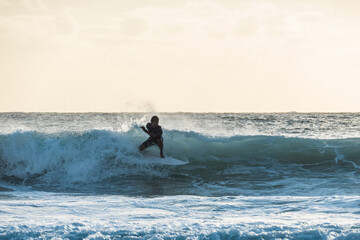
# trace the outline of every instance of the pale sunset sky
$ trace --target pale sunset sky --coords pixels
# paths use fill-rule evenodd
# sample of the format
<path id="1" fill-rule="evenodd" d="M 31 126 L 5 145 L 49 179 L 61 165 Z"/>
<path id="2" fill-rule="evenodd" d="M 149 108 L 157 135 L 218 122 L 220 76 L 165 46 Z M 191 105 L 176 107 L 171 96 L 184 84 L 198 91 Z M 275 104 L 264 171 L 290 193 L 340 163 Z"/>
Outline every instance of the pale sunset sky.
<path id="1" fill-rule="evenodd" d="M 211 0 L 197 1 L 173 0 L 0 0 L 0 112 L 127 112 L 148 111 L 171 112 L 281 112 L 292 111 L 307 112 L 360 111 L 360 0 L 271 0 L 255 1 Z"/>

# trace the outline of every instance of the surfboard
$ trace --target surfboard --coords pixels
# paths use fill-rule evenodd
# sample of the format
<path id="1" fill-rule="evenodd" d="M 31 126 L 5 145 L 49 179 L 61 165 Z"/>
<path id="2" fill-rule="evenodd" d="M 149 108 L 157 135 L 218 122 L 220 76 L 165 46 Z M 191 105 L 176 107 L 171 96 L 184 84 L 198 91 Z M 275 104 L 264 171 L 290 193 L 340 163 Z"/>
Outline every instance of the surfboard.
<path id="1" fill-rule="evenodd" d="M 168 156 L 164 158 L 154 157 L 146 157 L 146 160 L 150 163 L 152 163 L 162 165 L 171 165 L 176 166 L 188 164 L 189 163 L 184 161 Z"/>

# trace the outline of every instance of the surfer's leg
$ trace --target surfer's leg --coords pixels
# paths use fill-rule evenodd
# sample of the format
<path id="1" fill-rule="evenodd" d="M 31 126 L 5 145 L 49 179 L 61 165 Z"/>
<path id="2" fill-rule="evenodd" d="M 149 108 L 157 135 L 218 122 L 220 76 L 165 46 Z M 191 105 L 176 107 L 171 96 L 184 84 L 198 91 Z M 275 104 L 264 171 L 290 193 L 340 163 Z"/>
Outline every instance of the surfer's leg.
<path id="1" fill-rule="evenodd" d="M 163 140 L 164 139 L 160 138 L 158 139 L 157 140 L 157 145 L 159 146 L 160 150 L 160 157 L 163 158 L 165 157 L 163 153 Z"/>
<path id="2" fill-rule="evenodd" d="M 140 152 L 141 151 L 155 144 L 153 142 L 150 138 L 148 139 L 142 143 L 139 147 Z"/>

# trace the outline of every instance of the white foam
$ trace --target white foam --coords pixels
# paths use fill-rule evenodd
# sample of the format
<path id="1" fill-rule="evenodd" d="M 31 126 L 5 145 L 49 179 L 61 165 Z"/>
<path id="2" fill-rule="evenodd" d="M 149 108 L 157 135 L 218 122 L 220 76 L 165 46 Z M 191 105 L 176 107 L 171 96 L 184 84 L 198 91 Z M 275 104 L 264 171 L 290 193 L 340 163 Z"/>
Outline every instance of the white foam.
<path id="1" fill-rule="evenodd" d="M 254 237 L 272 238 L 276 236 L 280 237 L 285 235 L 295 239 L 305 237 L 318 238 L 319 231 L 324 238 L 334 238 L 348 236 L 359 236 L 360 216 L 358 209 L 359 201 L 358 197 L 344 196 L 320 197 L 269 196 L 247 197 L 243 196 L 233 197 L 217 197 L 175 196 L 148 198 L 138 198 L 106 195 L 96 196 L 86 196 L 66 195 L 38 192 L 14 192 L 15 199 L 5 199 L 0 202 L 2 218 L 0 218 L 0 233 L 5 234 L 15 234 L 19 236 L 29 236 L 40 234 L 46 238 L 57 237 L 61 238 L 78 237 L 93 239 L 104 239 L 125 236 L 136 238 L 172 238 L 181 237 L 196 238 L 202 236 L 207 236 L 211 238 L 223 236 Z"/>

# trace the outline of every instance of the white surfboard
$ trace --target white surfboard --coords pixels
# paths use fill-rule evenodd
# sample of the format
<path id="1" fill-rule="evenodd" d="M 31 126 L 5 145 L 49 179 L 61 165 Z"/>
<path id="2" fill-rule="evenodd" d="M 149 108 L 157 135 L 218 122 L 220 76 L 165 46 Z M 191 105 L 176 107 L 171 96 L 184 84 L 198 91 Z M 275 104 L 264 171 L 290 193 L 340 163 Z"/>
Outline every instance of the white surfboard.
<path id="1" fill-rule="evenodd" d="M 152 163 L 162 165 L 171 165 L 175 166 L 187 164 L 189 163 L 172 157 L 167 156 L 169 157 L 162 158 L 158 157 L 146 157 L 146 160 L 150 163 Z"/>

